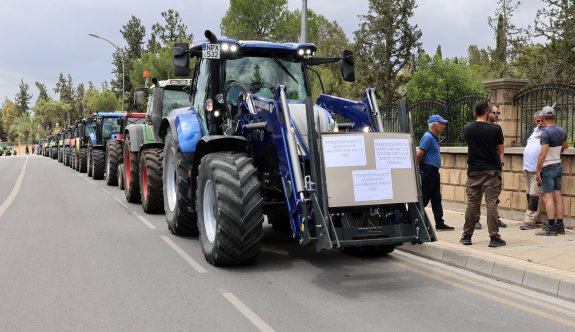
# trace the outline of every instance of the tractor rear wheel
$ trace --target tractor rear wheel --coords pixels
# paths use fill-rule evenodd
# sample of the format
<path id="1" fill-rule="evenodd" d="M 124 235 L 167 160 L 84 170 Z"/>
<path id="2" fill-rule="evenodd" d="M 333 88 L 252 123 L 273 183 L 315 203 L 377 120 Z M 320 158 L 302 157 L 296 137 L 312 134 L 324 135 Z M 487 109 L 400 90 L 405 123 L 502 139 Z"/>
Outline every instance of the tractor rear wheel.
<path id="1" fill-rule="evenodd" d="M 92 173 L 94 181 L 95 180 L 100 180 L 104 179 L 105 165 L 105 158 L 104 151 L 99 149 L 95 150 L 94 149 L 92 153 L 93 161 L 93 168 Z"/>
<path id="2" fill-rule="evenodd" d="M 51 159 L 57 159 L 58 155 L 58 151 L 56 147 L 52 147 L 51 150 Z"/>
<path id="3" fill-rule="evenodd" d="M 261 185 L 257 176 L 257 171 L 253 164 L 253 160 L 244 153 L 232 152 L 219 152 L 206 155 L 202 158 L 198 173 L 198 184 L 196 196 L 196 203 L 198 214 L 198 226 L 200 230 L 200 239 L 202 250 L 207 261 L 214 265 L 233 265 L 255 261 L 261 250 L 261 241 L 263 237 L 262 223 L 263 223 L 262 200 L 260 189 Z"/>
<path id="4" fill-rule="evenodd" d="M 57 156 L 58 162 L 63 163 L 63 151 L 62 147 L 58 147 L 58 151 Z"/>
<path id="5" fill-rule="evenodd" d="M 140 171 L 139 180 L 141 201 L 144 212 L 149 213 L 163 213 L 164 211 L 163 187 L 162 176 L 163 154 L 163 149 L 150 149 L 143 151 L 140 157 L 140 163 L 139 167 Z"/>
<path id="6" fill-rule="evenodd" d="M 163 175 L 163 187 L 164 209 L 166 215 L 166 219 L 170 232 L 176 235 L 193 234 L 197 234 L 198 230 L 197 219 L 197 215 L 193 212 L 188 195 L 189 184 L 185 160 L 181 152 L 178 151 L 178 145 L 171 130 L 168 130 L 165 140 L 164 152 Z"/>
<path id="7" fill-rule="evenodd" d="M 69 166 L 70 164 L 70 160 L 71 152 L 70 147 L 66 147 L 65 149 L 64 158 L 64 166 Z"/>
<path id="8" fill-rule="evenodd" d="M 108 141 L 107 144 L 106 172 L 106 182 L 108 186 L 114 186 L 118 185 L 118 174 L 117 176 L 118 163 L 121 158 L 122 154 L 122 149 L 120 141 Z"/>
<path id="9" fill-rule="evenodd" d="M 136 203 L 140 202 L 139 176 L 139 172 L 138 153 L 130 151 L 130 137 L 129 133 L 125 136 L 123 151 L 124 177 L 125 196 L 127 201 L 132 203 Z"/>
<path id="10" fill-rule="evenodd" d="M 92 154 L 93 150 L 89 148 L 88 147 L 87 158 L 87 175 L 88 177 L 92 177 L 93 171 L 93 158 Z"/>
<path id="11" fill-rule="evenodd" d="M 81 148 L 79 154 L 79 172 L 82 173 L 86 173 L 87 171 L 87 149 L 85 148 Z"/>

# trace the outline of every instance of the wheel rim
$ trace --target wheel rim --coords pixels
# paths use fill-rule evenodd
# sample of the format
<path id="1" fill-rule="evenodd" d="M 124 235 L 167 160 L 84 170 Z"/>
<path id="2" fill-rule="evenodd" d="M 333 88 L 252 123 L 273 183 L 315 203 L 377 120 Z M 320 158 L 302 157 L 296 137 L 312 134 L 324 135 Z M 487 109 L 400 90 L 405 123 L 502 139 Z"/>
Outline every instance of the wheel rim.
<path id="1" fill-rule="evenodd" d="M 211 180 L 208 180 L 204 186 L 203 209 L 203 216 L 204 226 L 207 238 L 210 243 L 214 242 L 215 238 L 217 223 L 214 213 L 215 205 L 215 194 L 212 182 Z"/>
<path id="2" fill-rule="evenodd" d="M 175 208 L 177 199 L 176 194 L 176 176 L 177 176 L 176 172 L 175 151 L 172 149 L 170 149 L 166 157 L 167 159 L 165 173 L 166 171 L 166 193 L 168 204 L 169 210 L 174 212 Z"/>
<path id="3" fill-rule="evenodd" d="M 144 163 L 142 173 L 142 177 L 143 177 L 142 181 L 143 189 L 142 187 L 143 192 L 143 196 L 144 200 L 147 200 L 148 192 L 148 180 L 147 169 L 146 164 L 144 159 Z"/>

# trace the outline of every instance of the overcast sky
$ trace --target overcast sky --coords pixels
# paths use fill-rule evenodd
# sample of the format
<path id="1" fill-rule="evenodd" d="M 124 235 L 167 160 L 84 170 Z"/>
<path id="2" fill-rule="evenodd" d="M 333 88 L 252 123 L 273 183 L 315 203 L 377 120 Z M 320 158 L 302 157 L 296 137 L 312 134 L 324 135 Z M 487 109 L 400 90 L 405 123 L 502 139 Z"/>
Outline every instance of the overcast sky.
<path id="1" fill-rule="evenodd" d="M 0 93 L 1 103 L 7 97 L 13 100 L 21 78 L 30 85 L 34 104 L 38 95 L 34 81 L 44 82 L 51 91 L 60 73 L 71 74 L 75 85 L 82 82 L 86 84 L 90 80 L 99 87 L 101 82 L 112 78 L 112 46 L 101 40 L 89 37 L 87 33 L 94 33 L 106 38 L 119 45 L 124 46 L 120 31 L 121 27 L 134 15 L 141 19 L 147 30 L 148 36 L 151 24 L 162 21 L 160 13 L 170 8 L 178 10 L 182 18 L 196 38 L 202 36 L 205 29 L 210 29 L 219 33 L 219 22 L 229 6 L 228 0 L 55 0 L 3 0 L 4 5 L 0 11 Z M 497 0 L 418 0 L 419 5 L 412 20 L 423 32 L 422 43 L 427 53 L 434 53 L 437 45 L 441 44 L 444 57 L 465 56 L 469 45 L 476 44 L 481 47 L 494 46 L 493 34 L 487 23 L 487 16 L 492 15 L 496 7 Z M 307 0 L 309 8 L 331 20 L 336 20 L 351 40 L 360 20 L 359 16 L 368 12 L 368 0 Z M 536 10 L 543 6 L 542 0 L 524 0 L 519 12 L 515 14 L 514 20 L 517 26 L 533 25 Z M 302 0 L 288 0 L 290 9 L 301 8 Z M 255 10 L 266 10 L 257 6 L 257 0 L 253 0 Z"/>

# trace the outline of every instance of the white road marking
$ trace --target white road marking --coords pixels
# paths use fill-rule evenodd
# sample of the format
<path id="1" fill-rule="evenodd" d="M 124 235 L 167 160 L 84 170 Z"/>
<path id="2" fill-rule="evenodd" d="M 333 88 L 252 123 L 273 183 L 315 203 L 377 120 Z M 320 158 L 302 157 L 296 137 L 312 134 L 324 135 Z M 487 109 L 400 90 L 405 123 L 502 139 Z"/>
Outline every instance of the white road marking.
<path id="1" fill-rule="evenodd" d="M 199 273 L 206 273 L 209 272 L 205 269 L 195 260 L 189 255 L 167 236 L 161 236 L 162 239 L 173 249 L 190 265 Z"/>
<path id="2" fill-rule="evenodd" d="M 155 226 L 148 221 L 147 219 L 136 212 L 135 211 L 131 211 L 133 215 L 134 215 L 148 227 L 151 229 L 155 229 Z"/>
<path id="3" fill-rule="evenodd" d="M 234 307 L 252 323 L 255 327 L 261 331 L 275 331 L 271 327 L 254 312 L 242 302 L 233 294 L 228 292 L 222 294 Z"/>
<path id="4" fill-rule="evenodd" d="M 30 159 L 26 158 L 26 160 L 17 178 L 14 186 L 8 197 L 6 199 L 0 206 L 0 219 L 13 202 L 19 192 L 20 191 L 23 179 L 27 166 L 28 160 Z"/>
<path id="5" fill-rule="evenodd" d="M 127 209 L 129 207 L 124 203 L 118 198 L 116 197 L 113 197 L 114 199 L 115 200 L 122 206 Z"/>
<path id="6" fill-rule="evenodd" d="M 113 195 L 108 191 L 102 188 L 100 188 L 103 192 L 111 196 Z"/>

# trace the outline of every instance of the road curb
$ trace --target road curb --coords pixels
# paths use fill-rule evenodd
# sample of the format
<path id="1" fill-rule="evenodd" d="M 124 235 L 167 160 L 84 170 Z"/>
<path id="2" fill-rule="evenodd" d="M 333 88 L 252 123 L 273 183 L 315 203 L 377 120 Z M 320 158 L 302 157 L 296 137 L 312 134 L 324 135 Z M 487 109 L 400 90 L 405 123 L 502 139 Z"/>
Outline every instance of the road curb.
<path id="1" fill-rule="evenodd" d="M 442 241 L 419 245 L 405 244 L 396 249 L 429 259 L 460 268 L 494 279 L 570 301 L 575 301 L 575 273 L 558 269 L 505 256 L 495 257 L 481 253 L 469 252 L 474 249 L 458 248 L 458 245 Z"/>

